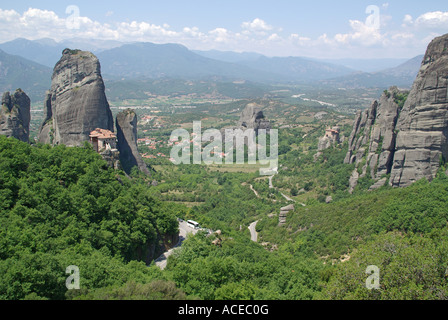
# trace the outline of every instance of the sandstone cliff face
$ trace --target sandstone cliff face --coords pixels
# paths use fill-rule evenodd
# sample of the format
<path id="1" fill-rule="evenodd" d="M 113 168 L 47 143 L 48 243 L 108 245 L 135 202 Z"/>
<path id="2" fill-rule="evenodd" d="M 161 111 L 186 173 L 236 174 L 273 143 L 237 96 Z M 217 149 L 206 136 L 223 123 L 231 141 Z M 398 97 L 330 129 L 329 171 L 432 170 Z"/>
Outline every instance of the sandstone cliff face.
<path id="1" fill-rule="evenodd" d="M 137 115 L 133 110 L 129 109 L 119 113 L 116 117 L 116 123 L 118 144 L 117 146 L 120 153 L 120 159 L 121 165 L 124 171 L 129 174 L 134 166 L 136 166 L 144 173 L 150 175 L 148 168 L 144 162 L 138 150 L 137 143 Z"/>
<path id="2" fill-rule="evenodd" d="M 17 89 L 13 95 L 11 96 L 10 92 L 5 92 L 2 97 L 0 113 L 0 135 L 5 135 L 8 137 L 13 137 L 24 142 L 29 142 L 29 129 L 31 117 L 30 114 L 30 99 L 21 89 Z"/>
<path id="3" fill-rule="evenodd" d="M 357 113 L 349 142 L 349 149 L 344 163 L 355 163 L 356 167 L 350 179 L 350 189 L 352 192 L 359 178 L 369 175 L 376 182 L 370 189 L 375 189 L 387 183 L 387 175 L 390 174 L 389 185 L 397 187 L 405 187 L 423 178 L 430 181 L 434 178 L 442 163 L 448 160 L 448 34 L 432 40 L 429 45 L 418 75 L 410 92 L 406 93 L 392 87 L 383 94 L 379 102 L 375 101 L 369 110 Z"/>
<path id="4" fill-rule="evenodd" d="M 394 186 L 407 186 L 418 180 L 425 178 L 431 181 L 435 176 L 440 166 L 440 162 L 448 160 L 448 34 L 432 40 L 428 47 L 421 68 L 404 107 L 397 126 L 398 133 L 392 171 L 391 170 L 390 184 Z"/>
<path id="5" fill-rule="evenodd" d="M 56 65 L 53 72 L 51 89 L 47 94 L 44 107 L 45 119 L 39 134 L 39 141 L 43 143 L 62 144 L 69 146 L 79 146 L 85 141 L 89 141 L 89 133 L 97 128 L 107 129 L 113 131 L 113 117 L 105 93 L 104 83 L 101 75 L 100 64 L 98 60 L 92 53 L 78 50 L 64 49 L 62 58 Z"/>

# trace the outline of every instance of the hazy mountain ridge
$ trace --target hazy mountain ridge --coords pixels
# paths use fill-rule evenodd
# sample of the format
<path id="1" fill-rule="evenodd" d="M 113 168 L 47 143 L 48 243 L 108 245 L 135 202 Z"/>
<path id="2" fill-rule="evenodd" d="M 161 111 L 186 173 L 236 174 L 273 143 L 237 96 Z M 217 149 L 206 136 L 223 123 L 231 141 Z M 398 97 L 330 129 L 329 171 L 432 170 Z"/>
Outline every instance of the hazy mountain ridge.
<path id="1" fill-rule="evenodd" d="M 20 88 L 26 92 L 32 100 L 43 100 L 45 93 L 51 82 L 51 69 L 47 67 L 19 56 L 12 55 L 0 50 L 0 92 L 10 91 L 14 91 L 19 88 Z"/>
<path id="2" fill-rule="evenodd" d="M 370 73 L 366 72 L 360 72 L 353 74 L 328 80 L 322 81 L 322 84 L 348 88 L 382 87 L 387 88 L 391 86 L 395 86 L 409 88 L 411 87 L 418 73 L 424 55 L 420 55 L 403 63 L 396 67 L 377 72 Z"/>
<path id="3" fill-rule="evenodd" d="M 209 58 L 222 61 L 234 63 L 245 61 L 255 60 L 263 56 L 262 54 L 251 52 L 238 52 L 228 51 L 210 50 L 206 51 L 200 50 L 191 50 L 195 53 L 203 56 Z"/>
<path id="4" fill-rule="evenodd" d="M 126 45 L 102 52 L 98 56 L 101 62 L 104 74 L 110 75 L 122 78 L 150 78 L 154 79 L 161 78 L 202 79 L 214 79 L 218 78 L 230 80 L 273 81 L 280 81 L 281 77 L 276 74 L 255 70 L 230 63 L 211 59 L 199 55 L 178 44 L 165 44 L 161 45 L 150 43 L 137 43 Z"/>
<path id="5" fill-rule="evenodd" d="M 378 87 L 388 88 L 392 85 L 407 87 L 411 85 L 419 69 L 421 58 L 417 57 L 393 68 L 374 73 L 358 72 L 343 65 L 322 60 L 299 57 L 269 57 L 253 52 L 237 52 L 213 50 L 207 51 L 193 51 L 182 45 L 176 44 L 133 43 L 129 44 L 113 41 L 74 39 L 58 42 L 51 39 L 29 40 L 19 39 L 0 44 L 0 49 L 12 54 L 18 55 L 30 61 L 20 63 L 10 60 L 11 66 L 5 61 L 0 68 L 5 73 L 9 69 L 9 79 L 0 79 L 0 89 L 4 91 L 13 90 L 20 86 L 29 93 L 32 100 L 43 100 L 50 81 L 51 70 L 59 59 L 62 51 L 67 47 L 94 52 L 100 60 L 103 78 L 116 82 L 131 81 L 131 82 L 164 79 L 194 80 L 232 83 L 236 80 L 244 80 L 256 83 L 268 84 L 279 83 L 313 83 L 324 86 L 353 88 Z M 391 64 L 393 59 L 366 60 L 366 66 Z M 354 66 L 362 60 L 343 59 L 346 65 L 352 61 Z M 27 82 L 17 80 L 26 76 Z"/>
<path id="6" fill-rule="evenodd" d="M 61 42 L 57 42 L 51 38 L 47 38 L 36 40 L 29 40 L 22 38 L 17 38 L 17 39 L 0 44 L 0 49 L 10 54 L 21 56 L 27 59 L 38 63 L 48 67 L 53 68 L 60 58 L 62 51 L 66 48 L 74 48 L 86 51 L 90 51 L 96 54 L 105 50 L 124 45 L 125 44 L 117 41 L 108 41 L 100 40 L 88 41 L 84 39 L 75 38 L 67 40 Z"/>

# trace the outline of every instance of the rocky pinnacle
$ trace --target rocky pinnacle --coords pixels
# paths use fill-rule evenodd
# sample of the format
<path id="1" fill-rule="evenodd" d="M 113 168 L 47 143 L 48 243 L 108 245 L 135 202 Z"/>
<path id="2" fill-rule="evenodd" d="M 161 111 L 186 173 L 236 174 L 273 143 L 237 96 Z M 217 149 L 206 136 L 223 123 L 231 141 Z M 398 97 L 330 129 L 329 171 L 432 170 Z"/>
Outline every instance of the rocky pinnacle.
<path id="1" fill-rule="evenodd" d="M 30 113 L 30 99 L 21 89 L 17 89 L 11 96 L 10 92 L 5 92 L 2 97 L 0 113 L 0 135 L 4 135 L 8 137 L 13 137 L 24 142 L 29 142 L 29 138 L 30 122 L 31 118 Z"/>
<path id="2" fill-rule="evenodd" d="M 389 174 L 389 185 L 397 187 L 405 187 L 425 177 L 429 181 L 434 179 L 441 165 L 448 160 L 448 34 L 432 40 L 428 48 L 419 72 L 410 92 L 404 92 L 395 87 L 385 90 L 379 101 L 375 101 L 369 109 L 362 112 L 357 113 L 349 140 L 349 148 L 344 162 L 348 164 L 355 163 L 356 167 L 350 179 L 350 188 L 352 192 L 359 178 L 369 175 L 376 182 L 370 189 L 379 188 L 386 183 Z"/>
<path id="3" fill-rule="evenodd" d="M 120 162 L 125 172 L 129 174 L 134 166 L 138 167 L 139 170 L 146 174 L 151 175 L 138 150 L 137 141 L 137 116 L 134 110 L 128 109 L 116 115 L 116 123 L 118 143 L 118 149 L 120 153 Z"/>
<path id="4" fill-rule="evenodd" d="M 78 50 L 65 49 L 61 59 L 56 65 L 53 72 L 51 89 L 47 93 L 44 109 L 45 118 L 39 133 L 39 142 L 56 145 L 63 144 L 70 146 L 80 146 L 85 141 L 89 141 L 89 133 L 97 128 L 107 129 L 113 131 L 114 127 L 112 114 L 105 93 L 105 88 L 98 59 L 92 53 Z"/>

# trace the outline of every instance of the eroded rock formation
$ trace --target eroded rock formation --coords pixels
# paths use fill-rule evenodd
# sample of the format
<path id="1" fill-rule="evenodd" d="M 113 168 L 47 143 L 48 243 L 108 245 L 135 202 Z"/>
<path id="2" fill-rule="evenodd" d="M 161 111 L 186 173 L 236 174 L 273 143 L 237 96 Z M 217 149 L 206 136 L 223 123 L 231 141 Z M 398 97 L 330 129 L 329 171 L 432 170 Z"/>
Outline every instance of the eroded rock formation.
<path id="1" fill-rule="evenodd" d="M 355 163 L 355 169 L 350 179 L 350 191 L 353 191 L 359 179 L 368 175 L 375 181 L 382 181 L 376 184 L 374 188 L 382 186 L 381 183 L 387 181 L 382 179 L 391 172 L 395 150 L 396 130 L 397 120 L 401 112 L 400 102 L 408 93 L 404 91 L 400 91 L 397 87 L 392 87 L 388 90 L 386 90 L 378 101 L 374 101 L 369 109 L 362 112 L 358 112 L 355 118 L 353 129 L 349 138 L 349 148 L 344 162 L 348 164 Z"/>
<path id="2" fill-rule="evenodd" d="M 266 119 L 260 106 L 254 103 L 249 103 L 245 108 L 242 113 L 239 122 L 240 128 L 244 130 L 247 129 L 254 129 L 257 135 L 260 129 L 264 129 L 268 132 L 271 128 L 270 121 Z"/>
<path id="3" fill-rule="evenodd" d="M 150 175 L 150 172 L 147 166 L 143 160 L 138 150 L 137 143 L 137 116 L 134 110 L 128 109 L 116 115 L 116 123 L 118 144 L 117 146 L 120 153 L 120 159 L 121 165 L 124 171 L 129 174 L 134 166 L 136 166 L 144 173 Z"/>
<path id="4" fill-rule="evenodd" d="M 96 56 L 89 52 L 77 50 L 64 49 L 62 57 L 55 67 L 53 72 L 51 89 L 47 94 L 44 109 L 45 118 L 40 130 L 39 141 L 55 145 L 62 144 L 69 146 L 80 146 L 85 141 L 89 141 L 89 135 L 91 131 L 100 128 L 113 131 L 113 117 L 105 93 L 105 86 L 101 75 L 100 64 Z"/>
<path id="5" fill-rule="evenodd" d="M 448 160 L 448 34 L 432 40 L 428 47 L 421 68 L 404 107 L 397 126 L 398 133 L 396 144 L 396 148 L 390 180 L 391 186 L 407 186 L 418 180 L 425 178 L 431 181 L 436 175 L 441 163 Z"/>
<path id="6" fill-rule="evenodd" d="M 448 34 L 432 40 L 429 45 L 418 75 L 410 92 L 405 92 L 393 87 L 383 93 L 379 101 L 375 101 L 367 111 L 357 113 L 349 140 L 349 148 L 344 163 L 355 163 L 355 169 L 350 179 L 350 188 L 352 192 L 359 179 L 368 175 L 375 181 L 371 189 L 379 188 L 389 182 L 390 186 L 405 187 L 425 177 L 430 182 L 436 175 L 441 163 L 448 161 Z"/>
<path id="7" fill-rule="evenodd" d="M 338 127 L 335 127 L 327 129 L 325 135 L 319 139 L 318 147 L 318 151 L 322 151 L 327 149 L 336 144 L 340 143 L 340 128 Z"/>
<path id="8" fill-rule="evenodd" d="M 30 99 L 21 89 L 17 89 L 12 96 L 9 92 L 5 92 L 2 97 L 0 113 L 0 135 L 4 135 L 8 137 L 13 137 L 24 142 L 29 142 L 29 138 L 30 122 L 31 118 L 30 113 Z"/>
<path id="9" fill-rule="evenodd" d="M 286 222 L 287 216 L 290 211 L 294 211 L 294 205 L 290 204 L 292 205 L 285 206 L 287 207 L 283 207 L 280 209 L 279 220 L 279 226 L 282 226 L 286 224 Z"/>

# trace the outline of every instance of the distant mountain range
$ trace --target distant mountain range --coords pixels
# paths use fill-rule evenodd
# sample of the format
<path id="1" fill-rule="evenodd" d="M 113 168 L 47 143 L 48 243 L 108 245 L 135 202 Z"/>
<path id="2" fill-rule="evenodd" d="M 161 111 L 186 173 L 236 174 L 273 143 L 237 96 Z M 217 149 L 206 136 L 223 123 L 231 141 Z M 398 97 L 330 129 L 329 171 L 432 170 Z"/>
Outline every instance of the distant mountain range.
<path id="1" fill-rule="evenodd" d="M 387 88 L 391 86 L 406 87 L 411 87 L 419 71 L 424 56 L 420 55 L 403 63 L 396 67 L 373 73 L 361 72 L 327 80 L 320 81 L 324 85 L 329 85 L 337 87 L 352 88 L 382 87 Z"/>
<path id="2" fill-rule="evenodd" d="M 242 53 L 230 51 L 225 51 L 211 50 L 207 51 L 195 50 L 191 50 L 195 53 L 208 58 L 232 63 L 236 63 L 244 61 L 252 61 L 264 56 L 262 54 L 250 52 L 242 52 Z"/>
<path id="3" fill-rule="evenodd" d="M 325 62 L 344 66 L 348 68 L 362 72 L 370 73 L 377 72 L 388 69 L 393 68 L 408 61 L 408 59 L 379 58 L 377 59 L 356 59 L 350 58 L 352 59 L 327 59 L 321 60 L 317 59 L 317 61 Z"/>
<path id="4" fill-rule="evenodd" d="M 18 39 L 0 44 L 0 49 L 12 55 L 18 55 L 30 60 L 51 68 L 53 69 L 55 65 L 60 59 L 62 55 L 62 51 L 66 48 L 80 49 L 83 50 L 90 51 L 96 54 L 102 51 L 114 48 L 123 45 L 123 43 L 116 41 L 108 41 L 102 40 L 88 41 L 84 39 L 75 38 L 61 42 L 56 42 L 55 40 L 48 38 L 37 40 L 29 40 L 22 38 L 18 38 Z"/>
<path id="5" fill-rule="evenodd" d="M 207 58 L 197 54 L 178 44 L 168 44 L 137 43 L 126 45 L 102 52 L 97 55 L 101 62 L 103 73 L 109 76 L 123 78 L 127 80 L 134 79 L 145 79 L 176 78 L 192 80 L 221 80 L 225 81 L 246 80 L 262 82 L 271 81 L 280 81 L 282 77 L 277 74 L 254 69 L 236 64 Z"/>
<path id="6" fill-rule="evenodd" d="M 4 51 L 0 50 L 0 95 L 7 91 L 14 91 L 19 88 L 26 92 L 32 101 L 35 100 L 43 100 L 46 90 L 50 89 L 52 69 L 21 57 L 5 53 Z"/>
<path id="7" fill-rule="evenodd" d="M 17 39 L 0 45 L 1 54 L 0 59 L 0 90 L 13 90 L 20 86 L 29 95 L 43 96 L 51 81 L 51 70 L 62 55 L 63 49 L 67 48 L 91 51 L 96 54 L 100 61 L 104 78 L 115 82 L 126 81 L 141 81 L 151 79 L 171 79 L 231 82 L 244 80 L 256 83 L 270 84 L 277 83 L 307 83 L 325 86 L 352 87 L 368 87 L 411 86 L 419 69 L 422 57 L 420 56 L 403 63 L 404 59 L 384 59 L 362 60 L 351 59 L 326 61 L 300 57 L 267 57 L 257 53 L 245 52 L 241 53 L 225 51 L 193 51 L 179 44 L 125 43 L 114 41 L 75 39 L 58 42 L 51 39 L 33 40 Z M 374 70 L 386 66 L 393 66 L 394 60 L 398 64 L 391 68 L 386 68 L 382 71 L 370 72 L 359 71 L 356 67 L 363 67 L 363 70 Z"/>

